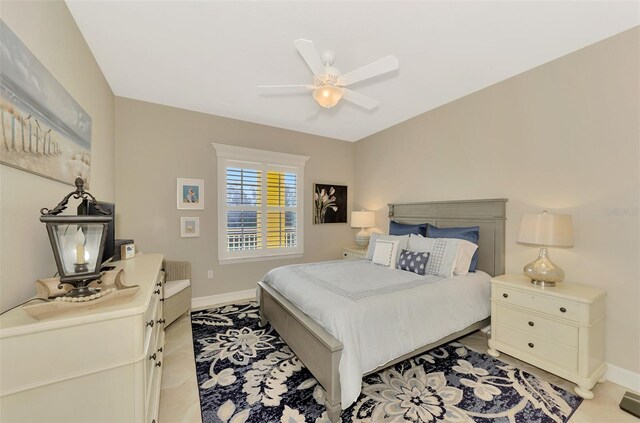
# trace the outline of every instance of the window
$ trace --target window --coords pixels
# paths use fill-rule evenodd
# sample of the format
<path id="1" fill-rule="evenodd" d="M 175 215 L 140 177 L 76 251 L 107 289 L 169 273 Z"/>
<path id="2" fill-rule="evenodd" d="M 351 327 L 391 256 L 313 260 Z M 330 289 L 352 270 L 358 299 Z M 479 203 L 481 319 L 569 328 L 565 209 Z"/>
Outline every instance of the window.
<path id="1" fill-rule="evenodd" d="M 282 258 L 303 255 L 303 169 L 308 157 L 232 146 L 213 143 L 218 159 L 218 258 L 221 263 Z"/>

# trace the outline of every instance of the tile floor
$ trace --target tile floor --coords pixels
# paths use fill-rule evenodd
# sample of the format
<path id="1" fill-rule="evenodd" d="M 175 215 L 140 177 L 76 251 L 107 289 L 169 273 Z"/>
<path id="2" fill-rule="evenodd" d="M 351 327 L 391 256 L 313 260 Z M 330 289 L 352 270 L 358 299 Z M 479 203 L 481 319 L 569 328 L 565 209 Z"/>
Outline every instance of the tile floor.
<path id="1" fill-rule="evenodd" d="M 160 405 L 159 423 L 201 423 L 198 392 L 195 371 L 190 320 L 187 316 L 182 316 L 166 329 L 166 337 L 164 361 L 165 367 L 163 372 Z M 594 389 L 595 399 L 583 401 L 570 420 L 571 423 L 639 423 L 640 419 L 635 418 L 619 409 L 618 405 L 626 389 L 611 382 L 598 383 Z M 565 389 L 572 391 L 574 385 L 569 382 L 508 356 L 501 354 L 500 359 L 508 363 L 513 364 L 537 376 Z M 485 352 L 487 347 L 485 334 L 479 331 L 462 338 L 461 342 L 470 348 L 480 352 Z"/>

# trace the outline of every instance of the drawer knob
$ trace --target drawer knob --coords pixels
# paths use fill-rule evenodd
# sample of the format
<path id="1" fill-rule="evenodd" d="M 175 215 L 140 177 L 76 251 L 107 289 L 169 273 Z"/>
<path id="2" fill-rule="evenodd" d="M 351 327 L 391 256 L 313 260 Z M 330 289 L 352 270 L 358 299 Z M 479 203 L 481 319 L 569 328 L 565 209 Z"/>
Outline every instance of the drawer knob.
<path id="1" fill-rule="evenodd" d="M 164 302 L 165 300 L 165 299 L 163 296 L 161 299 L 160 297 L 160 302 Z"/>
<path id="2" fill-rule="evenodd" d="M 153 291 L 154 294 L 160 294 L 160 289 L 156 289 L 158 290 Z"/>
<path id="3" fill-rule="evenodd" d="M 162 286 L 162 282 L 157 282 L 156 285 L 157 286 L 159 287 Z"/>
<path id="4" fill-rule="evenodd" d="M 157 367 L 161 367 L 161 361 L 160 361 L 156 363 L 155 366 Z"/>
<path id="5" fill-rule="evenodd" d="M 149 360 L 155 360 L 156 358 L 156 353 L 153 353 L 155 354 L 149 356 Z"/>
<path id="6" fill-rule="evenodd" d="M 163 347 L 161 347 L 156 351 L 159 352 L 163 352 Z"/>
<path id="7" fill-rule="evenodd" d="M 155 322 L 154 321 L 153 319 L 151 320 L 150 321 L 146 323 L 146 327 L 147 326 L 153 327 Z"/>
<path id="8" fill-rule="evenodd" d="M 158 319 L 157 322 L 159 324 L 164 324 L 166 320 L 164 319 Z"/>
<path id="9" fill-rule="evenodd" d="M 508 294 L 507 293 L 503 293 L 503 297 L 506 298 L 508 298 Z"/>
<path id="10" fill-rule="evenodd" d="M 565 307 L 561 307 L 560 310 L 560 312 L 565 313 L 567 311 Z"/>
<path id="11" fill-rule="evenodd" d="M 528 322 L 529 326 L 533 327 L 534 326 L 534 322 L 530 321 Z"/>
<path id="12" fill-rule="evenodd" d="M 532 343 L 528 343 L 528 345 L 530 348 L 534 348 L 534 344 Z"/>

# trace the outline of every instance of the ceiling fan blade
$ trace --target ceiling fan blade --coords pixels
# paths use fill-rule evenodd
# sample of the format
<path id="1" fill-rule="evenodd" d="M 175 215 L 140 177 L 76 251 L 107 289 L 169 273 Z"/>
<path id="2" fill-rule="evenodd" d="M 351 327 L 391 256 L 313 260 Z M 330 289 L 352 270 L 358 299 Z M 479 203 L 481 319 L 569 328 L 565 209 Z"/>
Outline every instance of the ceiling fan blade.
<path id="1" fill-rule="evenodd" d="M 291 91 L 312 90 L 317 87 L 307 84 L 303 84 L 301 85 L 259 85 L 258 88 L 263 89 L 277 89 Z"/>
<path id="2" fill-rule="evenodd" d="M 315 47 L 314 43 L 312 41 L 304 39 L 298 39 L 293 42 L 295 47 L 299 52 L 315 76 L 319 76 L 325 74 L 325 68 L 322 63 L 320 55 Z"/>
<path id="3" fill-rule="evenodd" d="M 395 70 L 399 68 L 399 62 L 397 57 L 393 55 L 390 55 L 342 75 L 339 79 L 339 85 L 343 86 L 347 86 L 357 82 L 383 74 Z"/>
<path id="4" fill-rule="evenodd" d="M 376 99 L 363 95 L 349 89 L 343 88 L 344 92 L 343 99 L 353 103 L 357 105 L 366 109 L 371 110 L 377 107 L 379 103 Z"/>

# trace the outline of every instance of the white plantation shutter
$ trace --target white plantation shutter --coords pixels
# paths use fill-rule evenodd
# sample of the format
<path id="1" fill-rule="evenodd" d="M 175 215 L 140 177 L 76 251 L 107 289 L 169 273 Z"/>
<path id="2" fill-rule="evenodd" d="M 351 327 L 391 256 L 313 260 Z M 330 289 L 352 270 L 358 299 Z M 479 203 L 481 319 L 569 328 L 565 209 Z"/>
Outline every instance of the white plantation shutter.
<path id="1" fill-rule="evenodd" d="M 303 218 L 302 186 L 304 165 L 308 157 L 215 144 L 218 157 L 219 195 L 218 203 L 219 213 L 219 262 L 263 259 L 284 258 L 303 254 Z"/>
<path id="2" fill-rule="evenodd" d="M 267 248 L 280 248 L 295 247 L 297 244 L 297 221 L 296 217 L 297 199 L 297 174 L 290 172 L 281 172 L 272 170 L 267 172 Z"/>
<path id="3" fill-rule="evenodd" d="M 227 251 L 257 250 L 262 248 L 262 216 L 261 212 L 262 198 L 262 172 L 256 169 L 236 167 L 227 167 L 225 171 L 226 175 L 226 202 L 227 206 L 226 235 Z"/>

